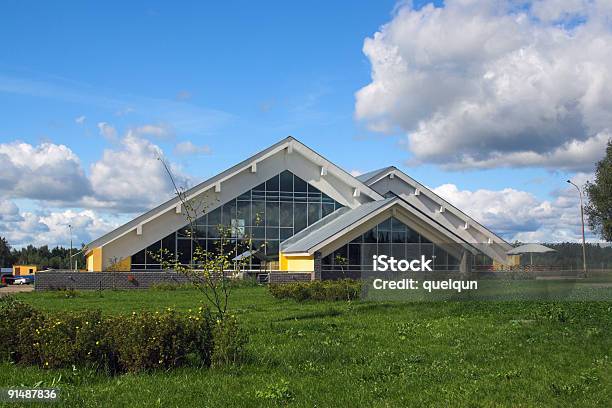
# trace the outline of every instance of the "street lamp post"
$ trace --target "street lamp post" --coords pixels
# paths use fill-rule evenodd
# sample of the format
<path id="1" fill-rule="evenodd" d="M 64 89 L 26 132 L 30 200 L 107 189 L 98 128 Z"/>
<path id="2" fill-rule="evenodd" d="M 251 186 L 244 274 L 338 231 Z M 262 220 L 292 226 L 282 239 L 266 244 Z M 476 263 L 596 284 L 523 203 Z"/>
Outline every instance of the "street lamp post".
<path id="1" fill-rule="evenodd" d="M 567 184 L 568 183 L 572 185 L 578 190 L 580 199 L 581 220 L 582 228 L 582 241 L 583 263 L 583 273 L 586 278 L 587 273 L 586 262 L 586 251 L 585 236 L 584 219 L 583 198 L 582 191 L 579 186 L 574 183 L 570 180 L 567 180 Z"/>
<path id="2" fill-rule="evenodd" d="M 73 248 L 72 237 L 72 228 L 71 224 L 68 225 L 70 236 L 70 243 L 69 262 L 69 269 L 72 269 L 72 252 Z"/>

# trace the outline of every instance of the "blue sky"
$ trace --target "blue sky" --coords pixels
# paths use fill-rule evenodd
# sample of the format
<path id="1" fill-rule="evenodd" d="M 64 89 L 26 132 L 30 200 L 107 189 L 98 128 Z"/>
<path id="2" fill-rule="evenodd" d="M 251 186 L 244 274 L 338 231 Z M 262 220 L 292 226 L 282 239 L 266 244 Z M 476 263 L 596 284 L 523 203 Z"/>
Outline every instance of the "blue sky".
<path id="1" fill-rule="evenodd" d="M 164 130 L 158 134 L 142 131 L 140 137 L 159 147 L 180 172 L 197 180 L 207 178 L 290 134 L 347 170 L 362 172 L 394 164 L 431 188 L 451 183 L 461 192 L 516 190 L 532 196 L 534 205 L 558 200 L 567 178 L 588 173 L 588 166 L 556 168 L 554 164 L 445 165 L 446 158 L 413 149 L 406 139 L 425 116 L 408 125 L 400 119 L 404 113 L 386 112 L 396 122 L 380 132 L 370 111 L 357 110 L 356 92 L 373 82 L 373 57 L 364 52 L 364 42 L 387 24 L 403 24 L 402 13 L 422 13 L 427 2 L 397 4 L 393 1 L 351 2 L 189 2 L 179 5 L 169 2 L 61 2 L 4 1 L 0 7 L 0 65 L 0 146 L 23 142 L 35 148 L 43 143 L 66 146 L 77 158 L 87 178 L 105 150 L 123 150 L 122 139 L 128 131 L 151 125 Z M 16 189 L 6 188 L 2 198 L 14 204 L 22 216 L 26 211 L 40 217 L 56 212 L 92 210 L 104 222 L 95 229 L 85 222 L 80 236 L 83 240 L 133 215 L 128 211 L 89 205 L 77 200 L 44 202 Z M 26 242 L 7 218 L 0 226 L 0 235 L 11 235 L 18 246 Z M 178 144 L 189 142 L 196 148 L 188 154 L 175 153 Z M 50 245 L 65 243 L 65 234 L 50 234 Z M 115 138 L 101 135 L 101 123 L 114 130 Z M 418 92 L 404 96 L 419 103 Z M 532 149 L 541 155 L 545 142 Z M 425 16 L 435 22 L 433 11 Z M 45 224 L 50 231 L 60 226 Z M 405 117 L 414 116 L 412 107 Z"/>

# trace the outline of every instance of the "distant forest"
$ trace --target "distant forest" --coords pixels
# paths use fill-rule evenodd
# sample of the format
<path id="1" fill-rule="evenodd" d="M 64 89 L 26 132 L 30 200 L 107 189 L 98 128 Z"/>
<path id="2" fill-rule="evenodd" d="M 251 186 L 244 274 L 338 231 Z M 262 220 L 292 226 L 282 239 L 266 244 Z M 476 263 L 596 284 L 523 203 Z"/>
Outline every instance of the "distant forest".
<path id="1" fill-rule="evenodd" d="M 582 270 L 582 243 L 545 243 L 544 245 L 557 251 L 541 254 L 533 254 L 533 265 L 539 265 L 564 266 Z M 612 246 L 607 246 L 603 247 L 597 244 L 592 244 L 586 243 L 586 252 L 587 268 L 594 269 L 607 269 L 612 268 Z M 522 256 L 521 260 L 521 264 L 526 265 L 530 263 L 530 256 L 527 254 Z M 519 246 L 516 242 L 513 246 Z"/>
<path id="2" fill-rule="evenodd" d="M 5 238 L 0 237 L 0 267 L 8 268 L 15 264 L 22 264 L 35 265 L 40 269 L 70 269 L 70 248 L 58 247 L 50 249 L 46 246 L 36 247 L 29 245 L 20 249 L 12 248 Z M 74 260 L 78 260 L 78 268 L 85 268 L 85 259 L 82 253 L 72 258 L 74 267 Z M 73 254 L 76 254 L 82 248 L 74 247 Z"/>
<path id="3" fill-rule="evenodd" d="M 37 265 L 39 269 L 69 269 L 69 248 L 57 247 L 50 249 L 46 246 L 36 247 L 29 245 L 20 249 L 11 248 L 10 244 L 4 238 L 0 237 L 0 266 L 6 268 L 16 264 L 26 264 Z M 578 243 L 550 243 L 545 245 L 556 250 L 556 252 L 533 255 L 533 265 L 554 265 L 582 269 L 582 245 Z M 607 269 L 612 268 L 612 246 L 602 247 L 596 244 L 586 244 L 587 267 L 593 269 Z M 85 268 L 85 259 L 82 253 L 74 257 L 78 262 L 78 268 Z M 521 260 L 522 264 L 530 264 L 530 255 L 524 255 Z M 83 248 L 73 248 L 74 254 Z M 515 247 L 521 243 L 514 243 Z"/>

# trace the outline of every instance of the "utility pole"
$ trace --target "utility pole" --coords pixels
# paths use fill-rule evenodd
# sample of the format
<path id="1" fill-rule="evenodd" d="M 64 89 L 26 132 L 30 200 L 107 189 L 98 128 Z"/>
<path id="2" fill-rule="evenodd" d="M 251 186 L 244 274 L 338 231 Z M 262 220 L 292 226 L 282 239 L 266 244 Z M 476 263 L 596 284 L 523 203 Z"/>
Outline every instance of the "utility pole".
<path id="1" fill-rule="evenodd" d="M 583 272 L 585 278 L 587 276 L 586 257 L 585 231 L 584 222 L 583 196 L 581 188 L 570 180 L 567 180 L 567 184 L 568 183 L 572 185 L 578 190 L 580 199 L 581 222 L 582 226 L 582 241 L 583 263 Z"/>
<path id="2" fill-rule="evenodd" d="M 69 260 L 69 269 L 72 270 L 72 251 L 73 247 L 72 238 L 72 228 L 71 224 L 68 224 L 69 231 L 70 235 L 70 250 L 69 255 L 70 253 Z"/>

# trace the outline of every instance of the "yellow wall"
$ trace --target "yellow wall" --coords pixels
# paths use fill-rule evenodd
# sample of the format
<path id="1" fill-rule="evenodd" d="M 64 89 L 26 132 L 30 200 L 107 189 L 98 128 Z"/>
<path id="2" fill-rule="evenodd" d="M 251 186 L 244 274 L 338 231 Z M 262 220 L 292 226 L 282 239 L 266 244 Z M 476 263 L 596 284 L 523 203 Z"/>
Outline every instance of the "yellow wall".
<path id="1" fill-rule="evenodd" d="M 280 271 L 303 272 L 314 272 L 314 256 L 296 256 L 286 255 L 281 252 L 279 256 Z"/>
<path id="2" fill-rule="evenodd" d="M 494 260 L 493 261 L 493 269 L 496 270 L 503 270 L 508 268 L 509 267 L 519 266 L 520 264 L 520 255 L 507 255 L 506 262 L 505 264 L 500 263 Z"/>
<path id="3" fill-rule="evenodd" d="M 114 271 L 121 272 L 130 271 L 131 269 L 131 256 L 130 258 L 129 256 L 125 258 L 120 260 L 113 265 L 112 265 L 107 269 L 110 271 Z"/>
<path id="4" fill-rule="evenodd" d="M 13 265 L 13 274 L 14 276 L 27 275 L 35 274 L 37 271 L 37 266 L 35 265 Z"/>
<path id="5" fill-rule="evenodd" d="M 98 248 L 93 248 L 91 252 L 86 256 L 87 262 L 87 270 L 91 272 L 98 272 L 102 271 L 102 247 L 96 247 Z"/>

